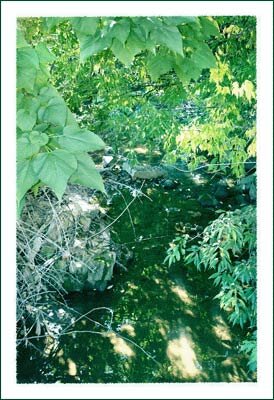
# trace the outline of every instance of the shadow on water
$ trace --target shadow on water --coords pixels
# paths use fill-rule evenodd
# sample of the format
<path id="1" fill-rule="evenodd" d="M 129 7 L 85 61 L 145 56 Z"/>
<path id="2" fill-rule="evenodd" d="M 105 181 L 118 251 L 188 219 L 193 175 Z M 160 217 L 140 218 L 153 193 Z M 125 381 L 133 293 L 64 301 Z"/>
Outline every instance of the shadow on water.
<path id="1" fill-rule="evenodd" d="M 179 229 L 183 230 L 185 226 L 195 226 L 198 231 L 207 225 L 215 216 L 214 210 L 202 208 L 197 199 L 200 194 L 211 189 L 208 185 L 199 185 L 186 177 L 176 189 L 168 190 L 146 183 L 143 189 L 152 201 L 145 198 L 137 198 L 130 208 L 130 214 L 125 212 L 114 226 L 113 238 L 116 242 L 125 243 L 134 252 L 134 258 L 126 271 L 117 270 L 111 283 L 112 288 L 102 293 L 95 292 L 70 296 L 67 303 L 82 315 L 95 308 L 108 307 L 113 311 L 102 309 L 96 310 L 79 320 L 74 327 L 74 333 L 61 337 L 58 348 L 47 357 L 42 357 L 32 349 L 21 349 L 18 355 L 18 382 L 70 382 L 74 383 L 149 382 L 235 382 L 251 381 L 246 372 L 246 361 L 237 349 L 241 338 L 241 331 L 230 327 L 224 314 L 219 310 L 218 303 L 212 299 L 216 293 L 209 282 L 205 273 L 200 273 L 180 262 L 169 268 L 163 262 L 168 244 Z M 112 218 L 119 214 L 125 206 L 121 196 L 117 195 L 111 208 Z M 128 193 L 124 193 L 125 198 L 130 201 Z M 106 328 L 94 323 L 94 319 Z"/>

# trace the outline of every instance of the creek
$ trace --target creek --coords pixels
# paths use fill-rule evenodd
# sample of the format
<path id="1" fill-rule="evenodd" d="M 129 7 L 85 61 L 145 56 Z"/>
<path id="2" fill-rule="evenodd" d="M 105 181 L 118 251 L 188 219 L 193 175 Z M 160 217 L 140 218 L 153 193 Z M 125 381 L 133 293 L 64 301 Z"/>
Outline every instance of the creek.
<path id="1" fill-rule="evenodd" d="M 214 209 L 204 207 L 197 201 L 200 195 L 211 191 L 210 183 L 202 181 L 201 176 L 180 173 L 177 177 L 179 183 L 176 188 L 168 189 L 157 183 L 145 182 L 142 188 L 147 197 L 137 197 L 112 227 L 112 239 L 117 243 L 126 245 L 134 256 L 127 265 L 127 270 L 116 267 L 113 278 L 104 292 L 95 291 L 72 294 L 66 298 L 67 305 L 83 316 L 73 325 L 73 333 L 60 337 L 57 347 L 52 351 L 42 355 L 38 350 L 39 345 L 25 347 L 21 345 L 18 350 L 17 379 L 19 383 L 125 383 L 138 382 L 145 383 L 168 382 L 242 382 L 251 380 L 248 376 L 245 357 L 239 352 L 239 344 L 242 338 L 242 330 L 228 324 L 226 314 L 220 310 L 218 302 L 212 298 L 218 293 L 205 272 L 199 272 L 191 266 L 185 266 L 183 260 L 170 267 L 163 263 L 168 246 L 177 233 L 186 231 L 193 237 L 217 216 Z M 115 191 L 114 187 L 112 204 L 108 212 L 109 224 L 116 218 L 133 198 L 127 190 Z"/>

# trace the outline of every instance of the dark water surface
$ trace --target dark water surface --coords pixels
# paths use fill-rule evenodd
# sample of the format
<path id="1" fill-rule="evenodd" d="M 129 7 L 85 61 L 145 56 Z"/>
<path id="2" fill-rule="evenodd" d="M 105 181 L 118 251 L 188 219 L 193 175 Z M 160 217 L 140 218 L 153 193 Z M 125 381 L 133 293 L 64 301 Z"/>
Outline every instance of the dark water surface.
<path id="1" fill-rule="evenodd" d="M 113 227 L 113 240 L 119 243 L 125 243 L 133 251 L 133 259 L 127 267 L 127 271 L 117 268 L 108 290 L 102 293 L 96 292 L 72 295 L 67 299 L 68 305 L 81 314 L 91 312 L 77 322 L 74 327 L 75 333 L 62 336 L 54 352 L 42 355 L 32 347 L 20 347 L 18 354 L 18 382 L 55 383 L 87 383 L 136 382 L 146 383 L 161 382 L 235 382 L 251 381 L 247 374 L 246 361 L 239 351 L 239 344 L 241 340 L 241 330 L 230 327 L 216 300 L 212 300 L 217 293 L 205 273 L 199 273 L 193 268 L 184 266 L 182 261 L 170 267 L 163 263 L 169 243 L 180 230 L 194 236 L 216 216 L 215 211 L 202 207 L 197 200 L 200 194 L 210 192 L 210 185 L 201 183 L 200 177 L 183 176 L 180 185 L 175 189 L 166 190 L 160 185 L 145 183 L 143 190 L 151 199 L 137 198 Z M 118 216 L 132 198 L 128 193 L 123 192 L 123 196 L 118 193 L 114 198 L 110 213 L 111 218 Z M 97 326 L 93 321 L 98 321 Z"/>

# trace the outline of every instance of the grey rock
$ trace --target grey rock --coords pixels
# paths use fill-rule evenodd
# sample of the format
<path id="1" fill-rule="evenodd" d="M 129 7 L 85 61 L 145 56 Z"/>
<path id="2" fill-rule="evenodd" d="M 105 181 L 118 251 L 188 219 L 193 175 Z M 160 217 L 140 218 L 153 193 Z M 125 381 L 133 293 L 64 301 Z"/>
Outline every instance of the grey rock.
<path id="1" fill-rule="evenodd" d="M 215 207 L 219 204 L 215 197 L 211 195 L 207 194 L 203 194 L 199 196 L 198 200 L 200 204 L 204 207 Z"/>
<path id="2" fill-rule="evenodd" d="M 169 179 L 167 179 L 162 182 L 161 183 L 162 187 L 166 189 L 172 189 L 176 188 L 179 184 L 179 182 L 175 180 Z"/>
<path id="3" fill-rule="evenodd" d="M 142 165 L 137 165 L 133 167 L 131 167 L 127 161 L 123 163 L 122 167 L 124 171 L 128 172 L 131 176 L 133 180 L 140 179 L 146 180 L 150 180 L 159 178 L 163 177 L 167 175 L 167 173 L 163 168 L 156 166 L 157 167 Z"/>

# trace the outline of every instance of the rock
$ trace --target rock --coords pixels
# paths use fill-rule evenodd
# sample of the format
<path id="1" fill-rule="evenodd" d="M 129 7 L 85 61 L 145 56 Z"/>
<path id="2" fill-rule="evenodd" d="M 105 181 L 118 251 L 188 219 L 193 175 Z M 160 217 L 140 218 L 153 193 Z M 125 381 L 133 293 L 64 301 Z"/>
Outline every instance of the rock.
<path id="1" fill-rule="evenodd" d="M 214 196 L 219 200 L 223 200 L 229 197 L 230 196 L 230 192 L 228 186 L 227 188 L 226 184 L 218 184 L 217 188 L 214 193 Z"/>
<path id="2" fill-rule="evenodd" d="M 102 219 L 103 210 L 95 196 L 91 197 L 89 189 L 70 187 L 67 191 L 61 203 L 51 203 L 42 198 L 43 207 L 39 207 L 39 198 L 37 207 L 32 207 L 31 222 L 35 236 L 26 242 L 26 248 L 25 253 L 28 257 L 28 263 L 31 267 L 35 267 L 35 259 L 42 259 L 45 266 L 50 274 L 52 285 L 60 291 L 77 292 L 88 289 L 94 289 L 103 290 L 111 279 L 116 259 L 116 254 L 112 249 L 110 233 Z M 24 267 L 27 282 L 33 281 L 37 274 L 27 274 L 28 270 Z M 31 248 L 27 246 L 28 242 L 33 244 Z M 43 212 L 44 220 L 39 218 Z M 96 232 L 101 232 L 97 236 Z"/>
<path id="3" fill-rule="evenodd" d="M 109 280 L 111 280 L 113 274 L 113 270 L 116 260 L 116 254 L 113 252 L 106 252 L 105 254 L 101 255 L 99 259 L 94 260 L 95 264 L 94 263 L 92 269 L 88 273 L 87 280 L 85 284 L 85 289 L 96 289 L 101 291 L 105 289 L 107 285 Z"/>
<path id="4" fill-rule="evenodd" d="M 161 184 L 163 188 L 168 189 L 172 189 L 176 188 L 179 184 L 179 182 L 175 180 L 169 179 L 167 179 L 163 181 L 162 180 Z"/>
<path id="5" fill-rule="evenodd" d="M 145 166 L 137 165 L 133 167 L 131 167 L 127 161 L 123 163 L 122 167 L 124 171 L 128 172 L 131 176 L 133 180 L 139 179 L 148 180 L 156 179 L 162 177 L 166 176 L 167 173 L 163 168 L 159 167 Z"/>
<path id="6" fill-rule="evenodd" d="M 103 166 L 104 168 L 112 161 L 114 157 L 110 155 L 106 155 L 108 156 L 103 156 Z"/>
<path id="7" fill-rule="evenodd" d="M 215 207 L 219 204 L 215 197 L 206 193 L 199 196 L 198 199 L 199 203 L 204 207 Z"/>

